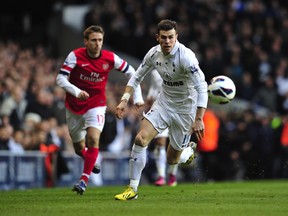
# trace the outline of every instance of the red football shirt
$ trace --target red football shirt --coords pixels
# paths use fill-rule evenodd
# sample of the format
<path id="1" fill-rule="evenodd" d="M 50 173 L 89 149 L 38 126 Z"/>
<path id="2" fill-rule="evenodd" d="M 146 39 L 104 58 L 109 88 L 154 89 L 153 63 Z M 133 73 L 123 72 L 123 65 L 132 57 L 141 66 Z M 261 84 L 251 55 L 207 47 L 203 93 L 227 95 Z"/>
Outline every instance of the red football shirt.
<path id="1" fill-rule="evenodd" d="M 93 58 L 89 57 L 86 51 L 86 48 L 79 48 L 71 52 L 70 52 L 62 66 L 61 71 L 68 73 L 70 76 L 69 81 L 80 89 L 86 91 L 91 96 L 86 100 L 82 101 L 70 94 L 66 92 L 66 97 L 65 104 L 66 108 L 74 113 L 79 114 L 84 114 L 90 109 L 101 106 L 106 106 L 106 97 L 105 93 L 106 89 L 106 85 L 108 80 L 108 74 L 111 70 L 115 69 L 122 72 L 125 72 L 129 66 L 126 61 L 122 59 L 114 53 L 106 50 L 102 50 L 100 56 L 97 58 Z"/>

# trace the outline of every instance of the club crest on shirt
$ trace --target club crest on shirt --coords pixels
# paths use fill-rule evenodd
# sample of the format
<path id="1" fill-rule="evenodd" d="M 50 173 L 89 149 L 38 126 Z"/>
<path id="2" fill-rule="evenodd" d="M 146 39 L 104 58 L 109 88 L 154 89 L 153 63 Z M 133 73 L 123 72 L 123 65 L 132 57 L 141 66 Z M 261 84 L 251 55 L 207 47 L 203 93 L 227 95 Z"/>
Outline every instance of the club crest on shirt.
<path id="1" fill-rule="evenodd" d="M 107 71 L 109 67 L 109 64 L 107 63 L 102 65 L 103 70 Z"/>
<path id="2" fill-rule="evenodd" d="M 166 71 L 164 74 L 165 80 L 170 81 L 171 81 L 172 78 L 171 77 Z"/>

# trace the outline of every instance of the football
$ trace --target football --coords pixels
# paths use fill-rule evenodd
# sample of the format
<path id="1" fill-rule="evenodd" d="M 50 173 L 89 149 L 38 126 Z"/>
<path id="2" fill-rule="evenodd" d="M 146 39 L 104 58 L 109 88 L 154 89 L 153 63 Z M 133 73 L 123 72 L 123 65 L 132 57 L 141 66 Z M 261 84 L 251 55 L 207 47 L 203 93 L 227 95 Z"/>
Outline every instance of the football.
<path id="1" fill-rule="evenodd" d="M 234 99 L 236 92 L 236 88 L 234 82 L 228 77 L 223 75 L 219 75 L 212 78 L 208 84 L 208 96 L 210 101 L 216 104 L 226 104 L 230 102 L 230 101 Z"/>

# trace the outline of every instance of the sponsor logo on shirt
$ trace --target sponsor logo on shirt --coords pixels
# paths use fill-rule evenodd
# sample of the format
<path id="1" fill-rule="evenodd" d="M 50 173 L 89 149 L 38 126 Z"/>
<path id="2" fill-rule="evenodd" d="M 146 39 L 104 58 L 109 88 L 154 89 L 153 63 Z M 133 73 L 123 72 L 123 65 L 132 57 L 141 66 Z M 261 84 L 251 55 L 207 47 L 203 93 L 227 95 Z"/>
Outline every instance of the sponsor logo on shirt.
<path id="1" fill-rule="evenodd" d="M 163 84 L 169 86 L 183 86 L 184 84 L 184 82 L 182 81 L 176 81 L 172 82 L 174 81 L 169 81 L 163 80 Z"/>
<path id="2" fill-rule="evenodd" d="M 96 82 L 101 82 L 106 78 L 102 77 L 98 77 L 100 76 L 99 74 L 95 72 L 91 72 L 90 77 L 88 76 L 86 76 L 83 74 L 80 75 L 80 79 L 85 81 Z"/>

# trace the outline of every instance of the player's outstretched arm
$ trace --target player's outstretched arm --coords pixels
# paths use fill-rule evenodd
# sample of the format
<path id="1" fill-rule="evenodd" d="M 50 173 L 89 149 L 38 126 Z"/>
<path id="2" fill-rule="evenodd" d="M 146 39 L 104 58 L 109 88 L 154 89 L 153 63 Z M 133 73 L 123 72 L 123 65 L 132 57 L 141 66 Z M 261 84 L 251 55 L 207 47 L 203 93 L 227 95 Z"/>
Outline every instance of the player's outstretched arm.
<path id="1" fill-rule="evenodd" d="M 121 99 L 121 102 L 119 104 L 116 108 L 115 114 L 118 119 L 122 119 L 124 116 L 127 106 L 128 103 L 131 95 L 132 95 L 134 91 L 133 87 L 129 86 L 126 86 L 125 91 Z"/>
<path id="2" fill-rule="evenodd" d="M 194 133 L 198 141 L 199 141 L 204 137 L 205 133 L 205 126 L 203 120 L 204 115 L 206 110 L 206 108 L 200 107 L 199 108 L 198 106 L 196 115 L 195 120 L 192 126 L 192 133 Z"/>

